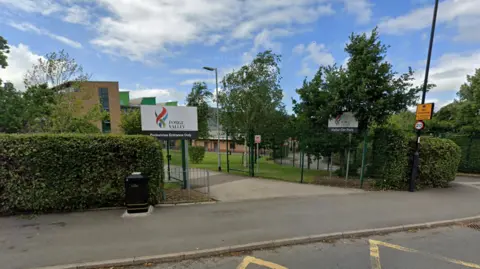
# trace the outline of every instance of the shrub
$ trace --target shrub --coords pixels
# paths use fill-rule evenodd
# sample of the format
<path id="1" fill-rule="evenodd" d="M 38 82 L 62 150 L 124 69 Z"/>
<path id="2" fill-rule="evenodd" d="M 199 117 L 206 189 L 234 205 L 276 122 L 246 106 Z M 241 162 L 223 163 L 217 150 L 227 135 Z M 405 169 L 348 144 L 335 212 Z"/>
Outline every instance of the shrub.
<path id="1" fill-rule="evenodd" d="M 164 177 L 162 152 L 160 143 L 154 138 L 146 136 L 131 136 L 64 134 L 60 135 L 44 134 L 32 135 L 0 135 L 0 213 L 7 214 L 23 212 L 41 212 L 64 211 L 110 206 L 120 206 L 124 204 L 124 178 L 133 172 L 140 172 L 149 177 L 150 203 L 156 203 Z"/>
<path id="2" fill-rule="evenodd" d="M 385 189 L 405 189 L 407 185 L 407 179 L 409 163 L 409 140 L 406 134 L 402 130 L 392 127 L 377 127 L 374 131 L 372 147 L 372 162 L 368 170 L 368 174 L 377 180 L 376 183 L 378 187 Z"/>
<path id="3" fill-rule="evenodd" d="M 197 164 L 202 162 L 205 156 L 205 148 L 202 146 L 190 146 L 189 149 L 189 159 L 191 163 Z"/>
<path id="4" fill-rule="evenodd" d="M 454 181 L 461 157 L 461 148 L 451 140 L 431 137 L 421 137 L 420 150 L 420 156 L 419 173 L 417 181 L 417 188 L 434 187 L 447 187 L 449 182 Z M 414 141 L 411 145 L 415 145 Z"/>
<path id="5" fill-rule="evenodd" d="M 460 146 L 462 153 L 460 164 L 458 170 L 459 172 L 472 173 L 480 173 L 480 138 L 476 136 L 459 135 L 455 135 L 447 138 L 453 140 L 456 144 Z"/>

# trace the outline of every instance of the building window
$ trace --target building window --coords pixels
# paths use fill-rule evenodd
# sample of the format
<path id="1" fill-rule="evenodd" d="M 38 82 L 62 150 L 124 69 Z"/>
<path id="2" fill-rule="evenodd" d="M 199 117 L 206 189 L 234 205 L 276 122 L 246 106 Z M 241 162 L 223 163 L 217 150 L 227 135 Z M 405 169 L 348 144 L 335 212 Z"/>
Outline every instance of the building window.
<path id="1" fill-rule="evenodd" d="M 111 131 L 111 124 L 109 120 L 104 120 L 106 121 L 102 121 L 102 132 L 105 133 L 110 133 Z"/>
<path id="2" fill-rule="evenodd" d="M 98 91 L 100 103 L 102 107 L 105 111 L 109 111 L 109 101 L 108 88 L 99 88 Z"/>

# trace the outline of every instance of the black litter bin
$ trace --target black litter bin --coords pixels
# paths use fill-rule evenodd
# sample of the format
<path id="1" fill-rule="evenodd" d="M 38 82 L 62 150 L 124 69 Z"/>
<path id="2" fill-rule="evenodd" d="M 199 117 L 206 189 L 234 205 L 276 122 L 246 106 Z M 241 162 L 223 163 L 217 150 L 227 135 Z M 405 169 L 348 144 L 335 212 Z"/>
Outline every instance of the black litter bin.
<path id="1" fill-rule="evenodd" d="M 137 173 L 133 173 L 125 179 L 125 198 L 127 210 L 127 213 L 138 213 L 147 212 L 149 208 L 149 202 L 148 204 L 149 197 L 148 178 L 140 173 L 135 172 Z"/>

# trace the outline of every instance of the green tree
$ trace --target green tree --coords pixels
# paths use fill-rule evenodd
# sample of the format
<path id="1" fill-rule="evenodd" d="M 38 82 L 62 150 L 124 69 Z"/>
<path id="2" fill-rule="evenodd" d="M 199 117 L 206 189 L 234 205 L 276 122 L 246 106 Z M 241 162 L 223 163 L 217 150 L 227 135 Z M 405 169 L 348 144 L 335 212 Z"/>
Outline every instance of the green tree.
<path id="1" fill-rule="evenodd" d="M 0 67 L 2 68 L 6 68 L 8 65 L 7 59 L 7 55 L 9 52 L 9 47 L 7 41 L 1 35 L 0 38 Z"/>
<path id="2" fill-rule="evenodd" d="M 5 85 L 2 85 L 2 81 L 0 79 L 0 132 L 11 133 L 21 132 L 23 128 L 24 116 L 23 109 L 24 111 L 25 105 L 21 93 L 15 89 L 12 83 L 5 83 Z"/>
<path id="3" fill-rule="evenodd" d="M 50 87 L 56 87 L 67 82 L 75 82 L 88 81 L 91 75 L 83 71 L 83 67 L 79 64 L 68 53 L 63 50 L 46 54 L 44 58 L 40 58 L 36 64 L 25 74 L 24 81 L 26 88 L 46 84 Z"/>
<path id="4" fill-rule="evenodd" d="M 366 34 L 352 34 L 344 52 L 348 52 L 349 58 L 345 72 L 345 82 L 335 90 L 335 97 L 333 103 L 335 111 L 349 111 L 354 113 L 358 120 L 361 129 L 366 129 L 372 123 L 382 124 L 386 122 L 389 116 L 395 113 L 403 111 L 408 107 L 416 104 L 418 94 L 421 90 L 421 87 L 413 87 L 413 72 L 410 67 L 408 72 L 400 75 L 393 71 L 392 65 L 386 60 L 388 47 L 380 41 L 376 27 L 369 36 Z"/>
<path id="5" fill-rule="evenodd" d="M 191 91 L 186 98 L 187 106 L 192 106 L 197 107 L 198 125 L 198 135 L 200 139 L 209 139 L 209 132 L 208 121 L 210 116 L 210 112 L 209 108 L 208 101 L 212 99 L 213 95 L 208 89 L 206 82 L 195 82 L 192 87 Z"/>
<path id="6" fill-rule="evenodd" d="M 141 123 L 141 114 L 139 109 L 135 109 L 130 111 L 122 113 L 121 119 L 120 126 L 124 134 L 131 135 L 138 134 L 142 134 Z"/>
<path id="7" fill-rule="evenodd" d="M 280 70 L 279 68 L 280 56 L 275 54 L 270 51 L 266 51 L 258 54 L 252 62 L 243 66 L 237 71 L 227 74 L 223 80 L 223 91 L 219 96 L 219 102 L 221 105 L 221 118 L 222 126 L 228 130 L 230 134 L 234 135 L 237 139 L 241 137 L 246 140 L 246 137 L 253 132 L 256 134 L 264 135 L 268 132 L 276 132 L 268 126 L 272 122 L 271 118 L 276 116 L 277 111 L 281 111 L 283 108 L 282 100 L 283 94 L 279 84 L 280 80 Z"/>

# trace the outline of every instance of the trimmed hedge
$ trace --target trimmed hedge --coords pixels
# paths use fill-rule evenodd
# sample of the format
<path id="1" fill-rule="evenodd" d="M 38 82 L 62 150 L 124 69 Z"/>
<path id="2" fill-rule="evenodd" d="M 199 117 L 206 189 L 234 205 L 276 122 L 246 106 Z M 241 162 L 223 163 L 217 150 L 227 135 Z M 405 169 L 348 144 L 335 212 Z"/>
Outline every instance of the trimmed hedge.
<path id="1" fill-rule="evenodd" d="M 374 130 L 372 149 L 372 161 L 367 173 L 372 177 L 378 179 L 376 183 L 379 188 L 386 189 L 405 189 L 408 183 L 407 179 L 409 164 L 409 145 L 407 135 L 402 130 L 390 127 L 379 127 Z"/>
<path id="2" fill-rule="evenodd" d="M 413 154 L 415 150 L 415 139 L 409 136 L 409 134 L 399 129 L 388 127 L 378 127 L 374 132 L 372 156 L 372 161 L 367 173 L 373 178 L 377 179 L 376 183 L 379 188 L 388 189 L 404 190 L 407 188 L 412 169 Z M 452 141 L 448 139 L 429 137 L 421 137 L 419 172 L 416 182 L 417 189 L 447 187 L 449 183 L 454 180 L 460 162 L 461 154 L 460 147 Z"/>
<path id="3" fill-rule="evenodd" d="M 480 137 L 473 136 L 459 135 L 454 135 L 447 138 L 453 140 L 456 144 L 460 146 L 462 152 L 461 161 L 458 170 L 459 172 L 472 173 L 480 173 Z"/>
<path id="4" fill-rule="evenodd" d="M 420 150 L 420 156 L 419 173 L 417 183 L 417 188 L 434 187 L 434 188 L 443 187 L 447 187 L 450 181 L 454 181 L 461 157 L 461 149 L 456 143 L 449 139 L 436 138 L 432 137 L 421 137 Z"/>
<path id="5" fill-rule="evenodd" d="M 191 163 L 196 164 L 201 163 L 203 160 L 205 156 L 205 148 L 202 146 L 190 146 L 188 151 L 189 155 L 189 159 Z"/>
<path id="6" fill-rule="evenodd" d="M 146 136 L 85 135 L 77 134 L 34 134 L 32 135 L 0 135 L 0 214 L 8 214 L 26 212 L 42 212 L 65 211 L 93 208 L 124 205 L 124 178 L 133 172 L 140 172 L 149 177 L 150 197 L 150 203 L 155 204 L 158 200 L 164 176 L 161 144 L 155 138 Z"/>

